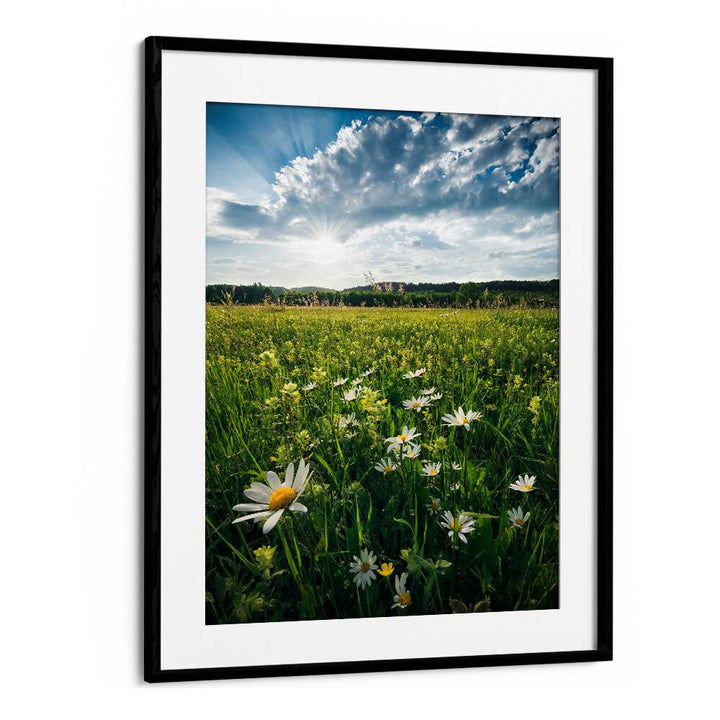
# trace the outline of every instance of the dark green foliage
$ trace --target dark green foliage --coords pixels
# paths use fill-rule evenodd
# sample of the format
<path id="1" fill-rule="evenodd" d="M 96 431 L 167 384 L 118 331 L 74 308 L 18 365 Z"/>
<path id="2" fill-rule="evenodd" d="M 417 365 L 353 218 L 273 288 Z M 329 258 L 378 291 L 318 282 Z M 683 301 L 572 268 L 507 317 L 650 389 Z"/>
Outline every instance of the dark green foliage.
<path id="1" fill-rule="evenodd" d="M 248 286 L 210 285 L 206 287 L 206 301 L 210 303 L 255 304 L 272 303 L 290 306 L 406 307 L 413 308 L 457 308 L 461 307 L 496 308 L 517 306 L 530 307 L 557 307 L 559 300 L 559 280 L 542 281 L 503 281 L 455 283 L 409 283 L 389 282 L 375 287 L 365 286 L 341 290 L 333 290 L 318 288 L 297 288 L 267 287 L 257 284 Z"/>

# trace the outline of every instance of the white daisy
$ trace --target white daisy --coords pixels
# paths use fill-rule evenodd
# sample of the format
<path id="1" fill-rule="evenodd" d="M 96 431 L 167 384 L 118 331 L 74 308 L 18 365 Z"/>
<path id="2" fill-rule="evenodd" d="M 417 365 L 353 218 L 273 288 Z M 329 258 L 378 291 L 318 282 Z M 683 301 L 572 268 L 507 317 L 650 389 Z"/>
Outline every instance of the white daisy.
<path id="1" fill-rule="evenodd" d="M 359 558 L 353 555 L 354 561 L 350 563 L 350 572 L 355 573 L 354 581 L 360 589 L 370 585 L 372 581 L 377 577 L 373 571 L 378 568 L 376 555 L 366 549 L 362 549 Z"/>
<path id="2" fill-rule="evenodd" d="M 414 427 L 410 429 L 406 426 L 404 426 L 401 432 L 397 435 L 386 439 L 385 442 L 394 444 L 403 445 L 411 441 L 420 436 L 420 434 L 416 432 L 416 428 Z"/>
<path id="3" fill-rule="evenodd" d="M 343 393 L 343 399 L 348 402 L 357 399 L 360 393 L 361 389 L 360 387 L 354 387 L 349 390 Z"/>
<path id="4" fill-rule="evenodd" d="M 303 391 L 308 392 L 316 388 L 317 387 L 317 383 L 315 382 L 311 382 L 301 388 Z"/>
<path id="5" fill-rule="evenodd" d="M 419 457 L 421 452 L 421 445 L 414 443 L 410 443 L 404 447 L 403 453 L 405 458 L 414 459 Z"/>
<path id="6" fill-rule="evenodd" d="M 339 416 L 338 421 L 338 428 L 344 428 L 352 427 L 360 425 L 356 418 L 355 413 L 351 413 L 347 415 L 343 415 Z"/>
<path id="7" fill-rule="evenodd" d="M 272 530 L 280 519 L 284 511 L 288 509 L 295 512 L 307 512 L 306 506 L 296 501 L 304 491 L 310 478 L 309 466 L 301 458 L 295 475 L 293 462 L 287 466 L 283 483 L 274 471 L 267 471 L 267 485 L 257 482 L 253 482 L 250 487 L 243 492 L 254 503 L 242 503 L 234 506 L 233 510 L 237 512 L 247 512 L 251 514 L 234 519 L 233 523 L 241 522 L 252 519 L 257 523 L 266 518 L 263 527 L 263 533 L 267 534 Z"/>
<path id="8" fill-rule="evenodd" d="M 442 509 L 441 502 L 439 498 L 432 498 L 430 502 L 426 506 L 427 509 L 430 515 L 437 515 Z"/>
<path id="9" fill-rule="evenodd" d="M 429 477 L 435 477 L 440 473 L 441 465 L 440 463 L 433 463 L 425 462 L 423 466 L 422 474 Z"/>
<path id="10" fill-rule="evenodd" d="M 362 381 L 362 377 L 359 377 L 352 380 L 351 383 L 352 386 L 359 386 Z"/>
<path id="11" fill-rule="evenodd" d="M 385 457 L 375 464 L 374 468 L 377 470 L 386 474 L 393 471 L 397 469 L 397 465 L 393 459 L 389 457 Z"/>
<path id="12" fill-rule="evenodd" d="M 471 422 L 481 417 L 480 413 L 473 411 L 465 412 L 461 406 L 453 413 L 447 414 L 442 417 L 442 421 L 445 425 L 450 426 L 464 427 L 468 431 Z"/>
<path id="13" fill-rule="evenodd" d="M 361 377 L 363 377 L 364 378 L 369 376 L 375 372 L 375 368 L 371 368 L 361 373 Z"/>
<path id="14" fill-rule="evenodd" d="M 410 409 L 415 410 L 419 412 L 424 408 L 428 406 L 429 402 L 428 398 L 424 396 L 418 397 L 413 397 L 409 400 L 404 400 L 402 401 L 404 409 Z"/>
<path id="15" fill-rule="evenodd" d="M 462 468 L 461 464 L 453 461 L 451 464 L 451 466 L 452 470 L 456 471 L 460 471 L 463 469 Z"/>
<path id="16" fill-rule="evenodd" d="M 521 529 L 525 526 L 531 514 L 528 512 L 523 515 L 522 507 L 518 506 L 518 507 L 507 511 L 507 512 L 511 525 L 516 528 Z"/>
<path id="17" fill-rule="evenodd" d="M 394 442 L 388 445 L 388 452 L 399 456 L 405 458 L 415 458 L 420 457 L 420 453 L 422 449 L 417 443 L 409 443 L 406 445 Z"/>
<path id="18" fill-rule="evenodd" d="M 475 520 L 460 512 L 456 519 L 450 511 L 445 511 L 442 517 L 441 525 L 447 529 L 449 538 L 455 536 L 467 543 L 466 535 L 474 530 Z"/>
<path id="19" fill-rule="evenodd" d="M 406 588 L 406 583 L 408 575 L 405 571 L 398 577 L 396 574 L 395 583 L 396 594 L 393 597 L 394 603 L 390 608 L 393 609 L 397 607 L 401 609 L 406 609 L 411 603 L 411 594 Z"/>
<path id="20" fill-rule="evenodd" d="M 421 376 L 426 372 L 426 368 L 422 367 L 415 371 L 410 371 L 404 374 L 402 378 L 409 379 L 416 378 Z"/>
<path id="21" fill-rule="evenodd" d="M 530 476 L 526 474 L 524 475 L 519 475 L 517 480 L 509 486 L 510 489 L 524 493 L 533 491 L 535 489 L 534 484 L 537 476 Z"/>
<path id="22" fill-rule="evenodd" d="M 429 396 L 428 396 L 430 401 L 437 401 L 441 399 L 442 399 L 443 395 L 442 393 L 435 393 Z"/>
<path id="23" fill-rule="evenodd" d="M 339 378 L 333 382 L 333 387 L 338 387 L 343 385 L 347 382 L 347 378 Z"/>
<path id="24" fill-rule="evenodd" d="M 421 391 L 421 395 L 428 396 L 432 395 L 436 392 L 437 388 L 433 386 L 434 387 L 424 389 Z"/>

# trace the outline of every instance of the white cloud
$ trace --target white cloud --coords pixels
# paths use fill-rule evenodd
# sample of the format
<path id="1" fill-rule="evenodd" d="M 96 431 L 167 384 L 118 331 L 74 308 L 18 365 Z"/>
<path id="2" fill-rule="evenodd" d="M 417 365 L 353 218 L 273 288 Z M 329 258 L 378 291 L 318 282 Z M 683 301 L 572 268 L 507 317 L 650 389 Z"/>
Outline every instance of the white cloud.
<path id="1" fill-rule="evenodd" d="M 259 204 L 242 203 L 225 191 L 208 187 L 208 282 L 217 282 L 222 264 L 224 278 L 230 265 L 218 261 L 229 256 L 227 240 L 244 263 L 237 270 L 234 282 L 268 281 L 272 284 L 344 287 L 362 282 L 362 271 L 371 270 L 379 278 L 411 281 L 557 277 L 559 140 L 556 120 L 425 114 L 420 118 L 379 116 L 341 128 L 335 140 L 309 157 L 297 157 L 277 171 L 270 198 Z"/>

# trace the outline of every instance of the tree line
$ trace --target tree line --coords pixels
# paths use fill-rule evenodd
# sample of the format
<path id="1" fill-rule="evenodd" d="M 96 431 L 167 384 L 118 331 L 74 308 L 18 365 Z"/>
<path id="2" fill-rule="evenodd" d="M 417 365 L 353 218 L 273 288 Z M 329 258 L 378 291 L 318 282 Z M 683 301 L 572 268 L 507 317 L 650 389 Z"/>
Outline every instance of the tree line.
<path id="1" fill-rule="evenodd" d="M 214 304 L 254 304 L 302 306 L 397 307 L 505 307 L 517 305 L 532 307 L 556 307 L 559 302 L 559 279 L 543 281 L 502 281 L 451 283 L 385 283 L 381 285 L 365 286 L 343 290 L 297 290 L 282 288 L 274 288 L 257 283 L 250 285 L 206 285 L 206 302 Z"/>

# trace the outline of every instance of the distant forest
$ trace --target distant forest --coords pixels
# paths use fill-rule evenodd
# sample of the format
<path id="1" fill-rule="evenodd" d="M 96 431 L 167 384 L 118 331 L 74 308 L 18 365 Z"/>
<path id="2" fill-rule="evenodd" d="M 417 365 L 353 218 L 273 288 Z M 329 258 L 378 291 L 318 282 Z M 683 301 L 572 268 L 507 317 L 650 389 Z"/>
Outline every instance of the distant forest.
<path id="1" fill-rule="evenodd" d="M 526 281 L 504 280 L 484 282 L 413 283 L 385 282 L 339 290 L 312 287 L 306 288 L 271 287 L 256 283 L 252 285 L 206 285 L 206 302 L 214 304 L 266 304 L 298 306 L 403 307 L 449 307 L 453 308 L 470 307 L 505 307 L 519 305 L 530 307 L 557 307 L 559 303 L 559 279 L 543 281 Z"/>

